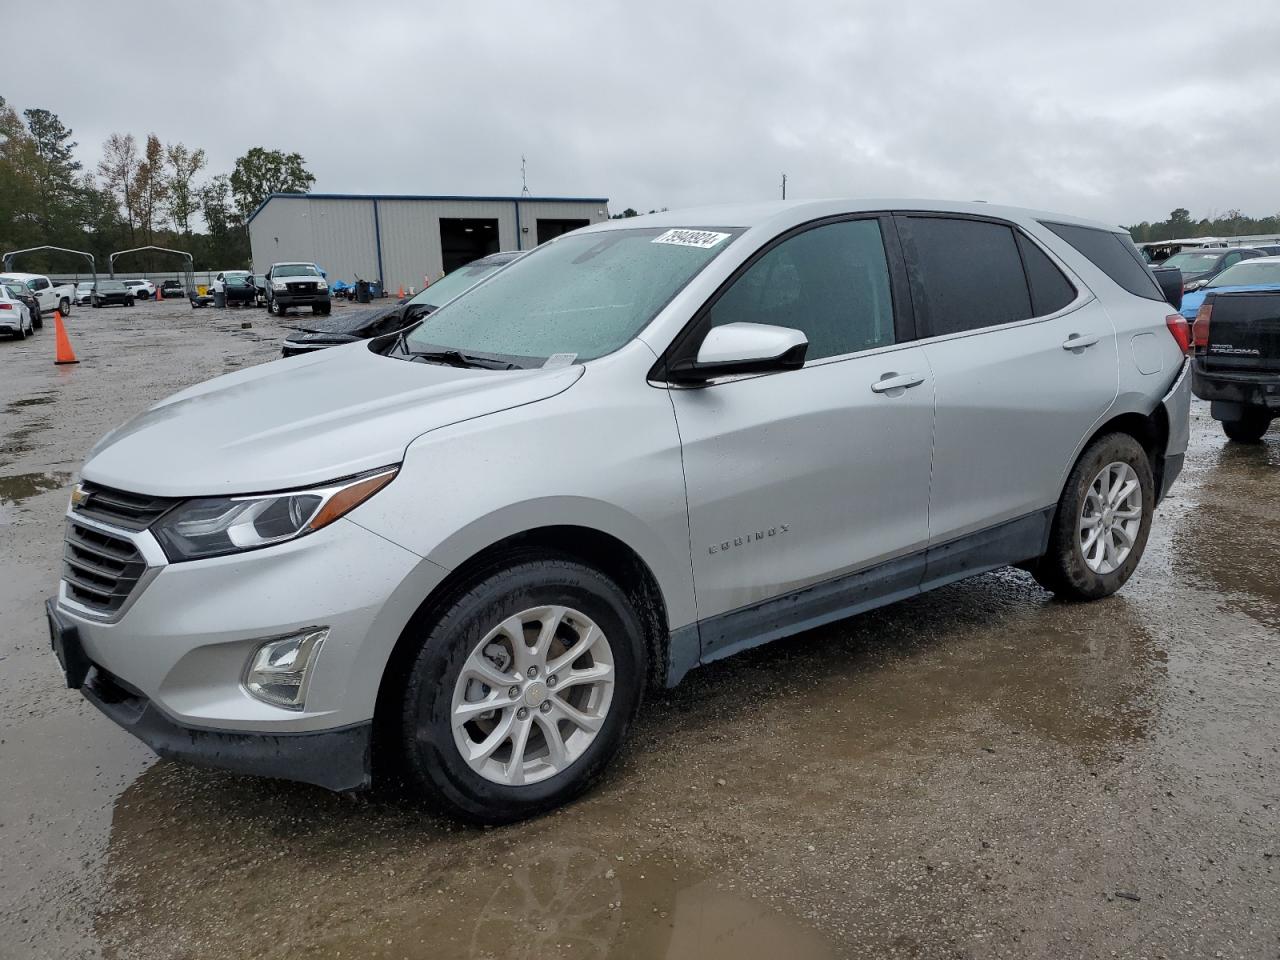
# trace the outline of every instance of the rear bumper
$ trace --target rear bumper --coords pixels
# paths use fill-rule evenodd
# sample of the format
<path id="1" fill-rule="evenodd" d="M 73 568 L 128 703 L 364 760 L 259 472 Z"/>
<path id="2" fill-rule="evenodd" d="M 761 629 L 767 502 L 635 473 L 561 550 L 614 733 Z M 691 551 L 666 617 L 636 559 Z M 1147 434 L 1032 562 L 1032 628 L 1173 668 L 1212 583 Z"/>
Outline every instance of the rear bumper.
<path id="1" fill-rule="evenodd" d="M 1158 500 L 1163 500 L 1182 470 L 1190 437 L 1190 405 L 1191 391 L 1190 362 L 1185 359 L 1181 369 L 1162 402 L 1168 425 L 1168 436 L 1160 470 Z"/>
<path id="2" fill-rule="evenodd" d="M 1280 375 L 1266 375 L 1232 374 L 1206 371 L 1198 364 L 1193 366 L 1192 387 L 1196 396 L 1212 402 L 1212 414 L 1215 419 L 1237 419 L 1240 409 L 1247 407 L 1268 409 L 1274 416 L 1280 416 Z M 1219 416 L 1220 410 L 1227 415 Z"/>
<path id="3" fill-rule="evenodd" d="M 173 721 L 144 696 L 132 690 L 95 665 L 89 671 L 81 690 L 86 699 L 114 722 L 149 746 L 159 756 L 232 772 L 308 783 L 336 791 L 366 789 L 371 783 L 370 749 L 373 723 L 308 733 L 263 734 L 193 728 Z"/>

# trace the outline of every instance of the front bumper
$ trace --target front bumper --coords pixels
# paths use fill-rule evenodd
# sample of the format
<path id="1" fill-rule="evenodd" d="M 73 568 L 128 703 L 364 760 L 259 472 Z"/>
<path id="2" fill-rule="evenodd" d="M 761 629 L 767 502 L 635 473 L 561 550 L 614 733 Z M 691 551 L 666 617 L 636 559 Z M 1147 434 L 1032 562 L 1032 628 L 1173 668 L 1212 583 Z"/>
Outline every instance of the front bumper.
<path id="1" fill-rule="evenodd" d="M 407 621 L 447 571 L 344 518 L 308 536 L 257 551 L 168 565 L 149 531 L 127 533 L 142 549 L 149 566 L 121 611 L 111 619 L 75 602 L 63 581 L 49 611 L 54 637 L 72 635 L 75 640 L 56 646 L 69 682 L 105 714 L 161 754 L 237 771 L 316 783 L 334 789 L 350 789 L 366 784 L 369 731 L 385 665 Z M 328 636 L 310 668 L 305 709 L 292 711 L 252 698 L 242 683 L 247 665 L 262 640 L 313 625 L 327 626 Z"/>
<path id="2" fill-rule="evenodd" d="M 286 307 L 312 305 L 325 305 L 331 302 L 329 292 L 300 293 L 273 291 L 271 295 L 273 300 L 281 305 Z"/>

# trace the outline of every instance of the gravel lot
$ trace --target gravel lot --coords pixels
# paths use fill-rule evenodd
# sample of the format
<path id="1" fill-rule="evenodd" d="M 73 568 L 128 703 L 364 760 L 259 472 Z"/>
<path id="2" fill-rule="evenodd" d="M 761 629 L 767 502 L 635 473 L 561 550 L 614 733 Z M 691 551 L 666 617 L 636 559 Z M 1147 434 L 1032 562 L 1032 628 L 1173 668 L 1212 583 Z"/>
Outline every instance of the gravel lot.
<path id="1" fill-rule="evenodd" d="M 1260 447 L 1229 446 L 1197 401 L 1187 471 L 1158 515 L 1143 566 L 1118 597 L 1084 607 L 1058 604 L 1019 571 L 993 573 L 694 672 L 681 688 L 647 702 L 629 750 L 599 789 L 567 810 L 526 825 L 481 831 L 454 826 L 394 798 L 345 799 L 311 787 L 240 778 L 161 761 L 63 687 L 47 638 L 42 601 L 56 589 L 67 488 L 89 446 L 106 430 L 182 386 L 278 356 L 281 322 L 262 311 L 194 311 L 179 303 L 142 303 L 132 310 L 76 310 L 67 324 L 81 364 L 55 368 L 52 324 L 24 343 L 0 342 L 0 865 L 0 957 L 306 957 L 519 958 L 1126 957 L 1280 957 L 1280 427 Z"/>

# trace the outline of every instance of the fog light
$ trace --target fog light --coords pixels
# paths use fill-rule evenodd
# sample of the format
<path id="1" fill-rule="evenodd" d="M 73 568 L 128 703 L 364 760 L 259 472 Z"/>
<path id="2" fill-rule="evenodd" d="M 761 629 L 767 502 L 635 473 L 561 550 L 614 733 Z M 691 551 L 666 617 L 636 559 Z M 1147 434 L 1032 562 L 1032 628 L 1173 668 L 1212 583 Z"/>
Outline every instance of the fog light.
<path id="1" fill-rule="evenodd" d="M 243 685 L 251 695 L 265 703 L 299 711 L 304 707 L 309 669 L 328 633 L 328 628 L 316 627 L 290 636 L 272 639 L 258 647 L 249 663 Z"/>

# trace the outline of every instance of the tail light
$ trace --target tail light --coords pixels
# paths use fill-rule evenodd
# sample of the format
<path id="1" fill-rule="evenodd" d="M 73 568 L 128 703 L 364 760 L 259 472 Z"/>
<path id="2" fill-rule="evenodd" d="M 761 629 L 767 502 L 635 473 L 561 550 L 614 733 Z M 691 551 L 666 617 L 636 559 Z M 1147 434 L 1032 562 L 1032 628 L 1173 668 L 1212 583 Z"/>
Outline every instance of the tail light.
<path id="1" fill-rule="evenodd" d="M 1209 329 L 1212 311 L 1212 305 L 1206 301 L 1199 309 L 1193 326 L 1194 346 L 1196 353 L 1204 353 L 1207 349 L 1209 341 Z"/>
<path id="2" fill-rule="evenodd" d="M 0 302 L 0 310 L 12 310 L 13 308 L 12 304 L 5 302 Z"/>
<path id="3" fill-rule="evenodd" d="M 1169 313 L 1166 318 L 1166 324 L 1171 334 L 1184 354 L 1190 352 L 1191 342 L 1191 334 L 1186 319 L 1179 313 Z"/>

